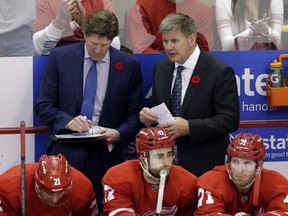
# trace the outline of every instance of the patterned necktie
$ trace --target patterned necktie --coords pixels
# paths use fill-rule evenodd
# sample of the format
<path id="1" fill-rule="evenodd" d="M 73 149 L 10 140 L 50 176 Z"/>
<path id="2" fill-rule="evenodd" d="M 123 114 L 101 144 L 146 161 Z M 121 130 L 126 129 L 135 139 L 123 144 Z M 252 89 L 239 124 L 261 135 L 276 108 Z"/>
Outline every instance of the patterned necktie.
<path id="1" fill-rule="evenodd" d="M 82 104 L 80 114 L 87 117 L 88 119 L 92 120 L 93 115 L 95 98 L 96 94 L 97 82 L 97 72 L 96 63 L 98 62 L 90 60 L 93 63 L 89 70 L 87 74 L 84 91 Z"/>
<path id="2" fill-rule="evenodd" d="M 174 84 L 172 92 L 171 101 L 171 115 L 175 117 L 180 116 L 181 105 L 182 89 L 182 80 L 181 73 L 185 67 L 180 65 L 179 65 L 177 69 L 177 73 Z"/>

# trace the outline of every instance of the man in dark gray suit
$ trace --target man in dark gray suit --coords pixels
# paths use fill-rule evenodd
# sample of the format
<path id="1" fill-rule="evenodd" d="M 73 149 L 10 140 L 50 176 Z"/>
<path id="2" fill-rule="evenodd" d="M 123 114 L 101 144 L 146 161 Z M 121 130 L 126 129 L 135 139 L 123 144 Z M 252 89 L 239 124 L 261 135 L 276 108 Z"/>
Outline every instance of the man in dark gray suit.
<path id="1" fill-rule="evenodd" d="M 159 61 L 155 66 L 153 76 L 153 82 L 152 95 L 150 99 L 150 108 L 164 102 L 176 120 L 158 124 L 169 132 L 176 141 L 177 145 L 178 164 L 198 176 L 211 169 L 216 165 L 223 164 L 223 161 L 229 141 L 229 133 L 237 130 L 239 126 L 239 103 L 235 75 L 233 69 L 217 58 L 205 52 L 201 51 L 196 43 L 197 30 L 193 19 L 186 15 L 178 13 L 168 15 L 164 18 L 160 25 L 163 43 L 168 58 Z M 145 106 L 140 113 L 140 119 L 142 123 L 149 125 L 158 123 L 158 116 Z"/>

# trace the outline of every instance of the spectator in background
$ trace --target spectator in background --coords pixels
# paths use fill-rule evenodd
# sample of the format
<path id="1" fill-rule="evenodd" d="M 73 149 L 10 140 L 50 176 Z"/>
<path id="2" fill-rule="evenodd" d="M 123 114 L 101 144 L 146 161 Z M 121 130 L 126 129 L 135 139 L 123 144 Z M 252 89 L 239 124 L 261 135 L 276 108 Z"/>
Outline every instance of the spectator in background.
<path id="1" fill-rule="evenodd" d="M 237 130 L 239 125 L 239 105 L 237 87 L 235 76 L 233 69 L 217 58 L 206 52 L 201 51 L 196 43 L 196 38 L 197 30 L 193 19 L 187 15 L 179 13 L 167 15 L 160 25 L 160 31 L 162 34 L 163 45 L 168 57 L 159 61 L 154 68 L 152 94 L 150 100 L 150 107 L 165 103 L 175 120 L 167 122 L 160 123 L 159 126 L 164 128 L 176 141 L 178 152 L 176 156 L 179 165 L 198 176 L 211 169 L 216 165 L 223 164 L 223 159 L 226 153 L 226 149 L 229 142 L 229 133 Z M 158 124 L 158 116 L 152 112 L 150 108 L 146 107 L 140 112 L 140 121 L 146 125 Z"/>
<path id="2" fill-rule="evenodd" d="M 283 216 L 288 214 L 288 180 L 282 175 L 275 171 L 262 168 L 265 155 L 265 148 L 263 144 L 263 139 L 258 135 L 247 133 L 239 133 L 228 146 L 226 160 L 225 162 L 226 166 L 218 166 L 199 177 L 197 184 L 198 188 L 198 207 L 194 215 L 196 216 L 211 215 L 217 215 L 228 216 L 232 215 L 239 216 L 246 216 L 257 215 L 266 216 L 279 215 Z"/>
<path id="3" fill-rule="evenodd" d="M 159 127 L 142 128 L 136 137 L 136 147 L 138 155 L 138 160 L 129 160 L 108 170 L 102 181 L 105 195 L 104 202 L 104 211 L 102 216 L 111 215 L 123 215 L 127 216 L 142 215 L 179 215 L 192 216 L 197 204 L 197 193 L 196 184 L 197 178 L 192 174 L 181 167 L 172 164 L 174 159 L 174 148 L 175 142 L 169 134 L 163 129 Z M 161 199 L 163 197 L 163 203 Z"/>
<path id="4" fill-rule="evenodd" d="M 69 165 L 66 159 L 63 155 L 51 156 L 44 155 L 40 156 L 39 163 L 30 164 L 26 164 L 26 188 L 25 193 L 26 209 L 25 213 L 29 216 L 61 215 L 90 216 L 96 216 L 98 213 L 93 187 L 90 181 L 80 172 Z M 0 175 L 0 215 L 22 215 L 21 194 L 21 165 L 17 165 Z"/>
<path id="5" fill-rule="evenodd" d="M 48 147 L 48 154 L 64 154 L 71 165 L 89 177 L 93 184 L 96 192 L 99 210 L 101 212 L 103 193 L 101 182 L 103 176 L 109 167 L 123 162 L 123 151 L 134 138 L 141 126 L 138 115 L 142 107 L 143 98 L 142 91 L 142 76 L 140 62 L 136 58 L 110 46 L 113 38 L 119 34 L 119 27 L 116 15 L 109 10 L 102 10 L 94 13 L 88 18 L 84 26 L 84 32 L 86 41 L 53 49 L 49 57 L 40 85 L 35 111 L 41 121 L 50 128 L 50 133 Z M 104 138 L 93 142 L 65 142 L 57 143 L 52 139 L 55 134 L 82 132 L 88 132 L 92 124 L 103 128 L 97 132 L 103 134 Z M 85 93 L 91 92 L 90 97 Z"/>
<path id="6" fill-rule="evenodd" d="M 213 47 L 214 35 L 212 26 L 213 20 L 213 13 L 209 6 L 204 3 L 200 0 L 137 0 L 132 9 L 127 12 L 125 22 L 125 40 L 127 44 L 123 44 L 136 53 L 155 53 L 164 52 L 161 34 L 159 31 L 159 25 L 166 15 L 177 12 L 186 14 L 192 17 L 195 21 L 198 30 L 197 43 L 204 51 L 210 51 Z"/>
<path id="7" fill-rule="evenodd" d="M 239 36 L 248 36 L 263 35 L 266 37 L 270 38 L 278 48 L 281 42 L 281 33 L 283 21 L 283 0 L 216 0 L 216 22 L 218 30 L 219 37 L 221 41 L 223 51 L 228 51 L 235 50 L 234 39 Z"/>
<path id="8" fill-rule="evenodd" d="M 82 30 L 87 16 L 91 15 L 95 11 L 106 9 L 115 12 L 114 8 L 112 4 L 111 0 L 42 0 L 37 0 L 36 7 L 36 21 L 34 27 L 34 32 L 33 39 L 35 51 L 35 54 L 40 55 L 49 55 L 52 48 L 56 46 L 60 46 L 77 42 L 84 41 L 84 35 Z M 118 35 L 113 39 L 112 46 L 120 50 L 120 40 Z"/>
<path id="9" fill-rule="evenodd" d="M 35 19 L 35 0 L 1 0 L 0 3 L 0 57 L 25 56 L 33 56 L 34 52 L 33 43 L 32 41 L 33 27 Z"/>

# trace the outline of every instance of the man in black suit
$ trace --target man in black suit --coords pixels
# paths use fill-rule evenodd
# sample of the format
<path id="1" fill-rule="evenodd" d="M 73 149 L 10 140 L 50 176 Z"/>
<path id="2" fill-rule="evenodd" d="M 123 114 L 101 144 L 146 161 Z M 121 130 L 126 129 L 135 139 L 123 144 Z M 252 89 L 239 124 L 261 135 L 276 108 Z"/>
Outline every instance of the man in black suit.
<path id="1" fill-rule="evenodd" d="M 153 76 L 153 82 L 152 95 L 150 99 L 150 106 L 152 107 L 164 102 L 174 117 L 175 121 L 160 123 L 159 126 L 163 127 L 176 140 L 177 146 L 178 164 L 198 176 L 211 169 L 216 165 L 223 164 L 223 161 L 229 141 L 229 133 L 237 130 L 239 125 L 239 103 L 235 75 L 233 69 L 217 58 L 203 51 L 201 51 L 196 43 L 196 36 L 197 30 L 193 19 L 186 15 L 179 13 L 170 14 L 164 18 L 160 25 L 160 31 L 162 35 L 163 44 L 168 58 L 159 61 L 155 66 Z M 140 121 L 146 125 L 157 124 L 158 116 L 145 106 L 140 113 Z M 182 72 L 178 70 L 182 67 Z M 174 95 L 178 95 L 178 99 Z"/>

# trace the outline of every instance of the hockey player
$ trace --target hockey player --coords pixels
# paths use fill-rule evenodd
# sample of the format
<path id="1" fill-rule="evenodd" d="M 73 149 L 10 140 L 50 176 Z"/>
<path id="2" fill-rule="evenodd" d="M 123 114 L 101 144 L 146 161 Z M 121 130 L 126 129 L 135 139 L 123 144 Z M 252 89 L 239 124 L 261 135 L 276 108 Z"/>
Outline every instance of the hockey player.
<path id="1" fill-rule="evenodd" d="M 199 177 L 197 184 L 198 188 L 198 207 L 194 216 L 214 216 L 218 215 L 225 216 L 231 215 L 240 216 L 246 216 L 251 215 L 256 216 L 281 215 L 288 215 L 288 180 L 282 175 L 275 171 L 262 168 L 264 157 L 265 159 L 265 150 L 262 138 L 258 135 L 247 133 L 239 133 L 227 147 L 226 166 L 217 166 L 211 171 L 209 171 Z"/>
<path id="2" fill-rule="evenodd" d="M 138 160 L 130 160 L 109 169 L 102 181 L 105 195 L 104 198 L 104 211 L 102 215 L 117 216 L 149 215 L 192 216 L 197 204 L 197 192 L 196 185 L 197 177 L 187 171 L 180 166 L 172 165 L 174 158 L 174 141 L 168 133 L 163 129 L 159 127 L 145 128 L 140 130 L 136 137 L 136 148 L 138 156 Z"/>
<path id="3" fill-rule="evenodd" d="M 30 164 L 26 164 L 26 216 L 46 216 L 50 215 L 73 216 L 92 216 L 98 214 L 96 203 L 95 195 L 92 184 L 83 174 L 70 166 L 64 156 L 60 154 L 57 156 L 48 156 L 44 154 L 40 158 L 39 163 Z M 22 215 L 21 194 L 21 165 L 17 165 L 0 175 L 0 216 L 18 216 Z"/>

